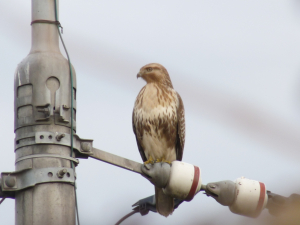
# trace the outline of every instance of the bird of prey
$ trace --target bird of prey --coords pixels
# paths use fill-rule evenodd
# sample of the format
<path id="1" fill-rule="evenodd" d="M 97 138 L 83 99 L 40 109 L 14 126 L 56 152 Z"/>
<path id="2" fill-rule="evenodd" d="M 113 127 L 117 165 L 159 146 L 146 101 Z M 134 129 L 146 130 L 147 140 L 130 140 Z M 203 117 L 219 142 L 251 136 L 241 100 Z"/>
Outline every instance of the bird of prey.
<path id="1" fill-rule="evenodd" d="M 183 102 L 179 94 L 174 89 L 167 70 L 161 65 L 157 63 L 151 63 L 142 67 L 137 75 L 137 79 L 140 77 L 145 80 L 147 84 L 142 88 L 137 97 L 135 103 L 132 116 L 133 130 L 136 137 L 137 145 L 141 156 L 145 164 L 149 163 L 162 162 L 170 163 L 175 160 L 182 160 L 185 138 L 185 118 Z M 172 213 L 174 209 L 174 199 L 171 197 L 164 194 L 162 188 L 155 187 L 156 207 L 158 212 L 162 215 L 166 217 Z"/>

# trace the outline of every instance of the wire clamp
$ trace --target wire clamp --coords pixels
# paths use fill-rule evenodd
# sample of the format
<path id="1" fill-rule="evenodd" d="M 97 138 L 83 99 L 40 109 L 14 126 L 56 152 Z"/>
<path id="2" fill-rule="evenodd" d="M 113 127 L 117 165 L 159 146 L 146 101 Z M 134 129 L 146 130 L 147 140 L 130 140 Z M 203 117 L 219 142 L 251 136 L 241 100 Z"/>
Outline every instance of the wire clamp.
<path id="1" fill-rule="evenodd" d="M 63 33 L 63 27 L 62 27 L 60 22 L 58 21 L 44 20 L 36 20 L 32 21 L 30 25 L 32 25 L 36 23 L 43 23 L 52 24 L 56 25 L 61 28 L 61 33 Z"/>

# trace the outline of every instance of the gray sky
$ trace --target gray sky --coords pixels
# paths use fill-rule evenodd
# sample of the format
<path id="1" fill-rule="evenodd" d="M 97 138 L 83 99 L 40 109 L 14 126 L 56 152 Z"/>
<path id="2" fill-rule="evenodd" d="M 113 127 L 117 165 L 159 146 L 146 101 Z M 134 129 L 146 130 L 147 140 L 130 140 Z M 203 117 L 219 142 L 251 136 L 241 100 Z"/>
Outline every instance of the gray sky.
<path id="1" fill-rule="evenodd" d="M 153 62 L 162 63 L 168 70 L 175 88 L 182 97 L 186 112 L 186 142 L 183 161 L 200 166 L 203 183 L 229 179 L 234 180 L 241 176 L 264 182 L 270 191 L 287 196 L 294 192 L 299 194 L 300 114 L 300 2 L 295 0 L 287 1 L 155 1 L 95 1 L 62 0 L 60 4 L 60 21 L 65 30 L 63 36 L 77 74 L 78 85 L 77 100 L 77 133 L 80 137 L 93 139 L 95 147 L 142 163 L 136 144 L 131 123 L 131 114 L 136 96 L 145 83 L 136 79 L 136 74 L 143 65 Z M 131 205 L 140 199 L 154 194 L 154 187 L 139 175 L 90 159 L 81 159 L 77 171 L 79 207 L 81 223 L 85 225 L 112 224 L 131 210 Z M 31 4 L 29 0 L 15 0 L 0 2 L 0 66 L 1 70 L 0 97 L 2 108 L 0 112 L 1 122 L 0 138 L 1 143 L 0 172 L 14 170 L 13 95 L 13 77 L 16 66 L 29 53 L 31 42 Z M 212 199 L 199 193 L 192 202 L 183 204 L 167 219 L 151 212 L 144 218 L 137 214 L 129 218 L 123 225 L 136 224 L 239 224 L 245 222 L 259 224 L 260 219 L 254 220 L 232 214 L 228 208 L 220 205 Z M 1 224 L 14 224 L 14 200 L 7 199 L 0 207 Z"/>

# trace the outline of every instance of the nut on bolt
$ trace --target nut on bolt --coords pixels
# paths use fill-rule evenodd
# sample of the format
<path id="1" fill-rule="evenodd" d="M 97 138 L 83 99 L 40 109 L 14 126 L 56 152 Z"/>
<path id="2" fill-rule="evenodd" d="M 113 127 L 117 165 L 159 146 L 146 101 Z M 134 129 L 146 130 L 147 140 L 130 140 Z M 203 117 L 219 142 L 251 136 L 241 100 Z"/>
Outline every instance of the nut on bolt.
<path id="1" fill-rule="evenodd" d="M 71 108 L 66 105 L 63 105 L 63 109 L 67 110 Z"/>
<path id="2" fill-rule="evenodd" d="M 56 136 L 56 140 L 59 141 L 66 136 L 64 135 L 66 134 L 59 134 Z"/>
<path id="3" fill-rule="evenodd" d="M 15 186 L 16 184 L 16 179 L 14 177 L 8 176 L 5 178 L 5 183 L 7 187 L 11 188 Z"/>
<path id="4" fill-rule="evenodd" d="M 61 169 L 63 170 L 59 170 L 57 173 L 57 175 L 59 178 L 63 178 L 63 176 L 67 173 L 67 169 Z"/>
<path id="5" fill-rule="evenodd" d="M 85 152 L 89 152 L 91 149 L 91 147 L 90 143 L 86 142 L 82 142 L 81 145 L 82 151 Z"/>

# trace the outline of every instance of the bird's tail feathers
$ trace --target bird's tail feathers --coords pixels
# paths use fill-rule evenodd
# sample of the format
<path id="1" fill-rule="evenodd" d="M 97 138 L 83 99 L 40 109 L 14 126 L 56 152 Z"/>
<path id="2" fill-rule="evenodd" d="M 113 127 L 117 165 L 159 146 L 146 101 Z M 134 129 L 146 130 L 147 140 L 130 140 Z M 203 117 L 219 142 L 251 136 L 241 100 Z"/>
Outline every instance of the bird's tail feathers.
<path id="1" fill-rule="evenodd" d="M 165 195 L 162 189 L 163 188 L 159 188 L 155 187 L 155 191 L 156 205 L 157 212 L 162 215 L 166 217 L 168 217 L 174 210 L 174 201 L 173 197 L 172 197 Z"/>

